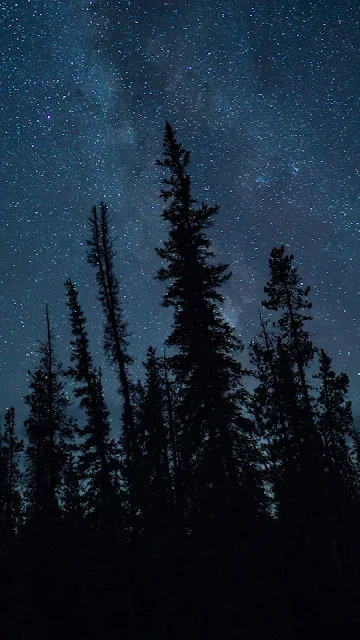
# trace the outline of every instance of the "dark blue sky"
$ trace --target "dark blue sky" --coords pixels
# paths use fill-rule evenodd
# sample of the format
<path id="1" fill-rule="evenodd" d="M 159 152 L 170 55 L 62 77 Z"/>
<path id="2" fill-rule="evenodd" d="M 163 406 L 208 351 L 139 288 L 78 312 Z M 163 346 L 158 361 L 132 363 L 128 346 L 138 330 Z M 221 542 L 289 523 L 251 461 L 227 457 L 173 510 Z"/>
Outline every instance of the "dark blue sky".
<path id="1" fill-rule="evenodd" d="M 44 337 L 44 306 L 48 301 L 56 330 L 58 353 L 66 365 L 69 336 L 63 282 L 67 276 L 76 281 L 89 322 L 93 347 L 103 367 L 101 317 L 95 294 L 94 275 L 86 260 L 87 217 L 93 204 L 107 200 L 118 239 L 117 271 L 122 280 L 124 308 L 130 331 L 130 351 L 138 366 L 150 342 L 161 349 L 169 324 L 169 316 L 158 306 L 164 286 L 154 280 L 159 263 L 153 248 L 164 238 L 159 192 L 162 175 L 154 162 L 161 154 L 165 120 L 171 121 L 183 145 L 192 152 L 193 196 L 221 205 L 212 237 L 220 259 L 230 263 L 234 276 L 225 291 L 224 316 L 236 326 L 246 345 L 255 334 L 270 250 L 283 242 L 295 256 L 305 283 L 312 286 L 314 342 L 328 351 L 338 370 L 347 371 L 351 380 L 351 396 L 358 414 L 360 410 L 359 295 L 360 170 L 359 157 L 360 65 L 359 7 L 357 2 L 263 0 L 253 4 L 246 0 L 150 1 L 23 1 L 0 2 L 1 38 L 1 133 L 0 376 L 0 408 L 15 404 L 20 421 L 25 414 L 21 398 L 27 390 L 27 371 L 37 364 L 38 341 Z M 115 404 L 113 375 L 105 368 L 109 405 Z"/>

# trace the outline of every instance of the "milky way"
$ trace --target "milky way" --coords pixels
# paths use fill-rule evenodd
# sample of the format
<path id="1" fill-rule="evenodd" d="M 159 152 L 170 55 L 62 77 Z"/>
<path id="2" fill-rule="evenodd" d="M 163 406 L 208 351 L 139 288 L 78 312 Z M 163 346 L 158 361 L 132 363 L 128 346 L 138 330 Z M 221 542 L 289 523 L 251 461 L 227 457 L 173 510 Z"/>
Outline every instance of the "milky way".
<path id="1" fill-rule="evenodd" d="M 93 204 L 105 199 L 112 214 L 117 240 L 116 270 L 121 279 L 124 311 L 129 322 L 130 351 L 135 361 L 134 376 L 139 375 L 141 361 L 150 342 L 161 350 L 171 319 L 159 305 L 164 286 L 153 278 L 159 265 L 154 249 L 165 236 L 159 197 L 162 175 L 154 160 L 161 155 L 165 122 L 168 118 L 186 149 L 192 152 L 191 172 L 194 197 L 220 206 L 212 236 L 220 259 L 230 263 L 234 276 L 225 290 L 224 316 L 236 326 L 246 345 L 255 334 L 270 249 L 282 243 L 294 254 L 305 283 L 312 287 L 314 341 L 332 356 L 337 369 L 349 373 L 355 410 L 360 411 L 359 294 L 359 153 L 360 41 L 357 3 L 301 0 L 294 3 L 266 0 L 254 4 L 237 0 L 102 2 L 79 0 L 54 1 L 1 2 L 1 185 L 0 324 L 1 375 L 0 412 L 12 403 L 23 418 L 22 397 L 27 389 L 27 370 L 37 365 L 38 340 L 44 339 L 44 307 L 49 302 L 60 357 L 66 365 L 69 336 L 63 282 L 69 276 L 78 284 L 81 301 L 88 318 L 93 349 L 105 371 L 109 405 L 116 404 L 113 377 L 102 356 L 102 319 L 95 293 L 94 274 L 86 261 L 87 217 Z"/>

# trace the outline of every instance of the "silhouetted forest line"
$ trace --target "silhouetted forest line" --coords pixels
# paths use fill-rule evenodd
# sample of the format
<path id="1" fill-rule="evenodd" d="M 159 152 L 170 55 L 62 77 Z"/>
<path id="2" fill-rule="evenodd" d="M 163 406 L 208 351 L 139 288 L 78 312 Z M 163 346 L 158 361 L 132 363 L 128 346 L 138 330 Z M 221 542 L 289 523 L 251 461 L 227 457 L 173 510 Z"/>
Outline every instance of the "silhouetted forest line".
<path id="1" fill-rule="evenodd" d="M 251 371 L 241 364 L 244 344 L 221 313 L 222 286 L 231 276 L 229 265 L 217 262 L 208 233 L 218 209 L 193 199 L 188 168 L 191 156 L 176 139 L 172 127 L 167 122 L 161 165 L 165 173 L 161 195 L 169 235 L 156 251 L 159 261 L 158 279 L 164 283 L 163 306 L 172 309 L 172 326 L 161 357 L 152 345 L 144 356 L 144 380 L 134 381 L 130 375 L 131 347 L 121 302 L 121 281 L 114 268 L 116 249 L 107 205 L 93 207 L 88 223 L 87 258 L 95 273 L 96 293 L 103 312 L 104 351 L 116 374 L 123 414 L 111 417 L 118 429 L 114 434 L 103 390 L 102 373 L 94 361 L 79 293 L 73 281 L 67 279 L 64 292 L 71 330 L 70 358 L 66 368 L 59 362 L 47 307 L 39 364 L 29 375 L 25 443 L 17 438 L 14 407 L 7 410 L 0 434 L 0 517 L 1 635 L 8 640 L 37 640 L 69 638 L 179 640 L 257 638 L 298 638 L 359 622 L 360 576 L 360 435 L 354 427 L 346 374 L 334 371 L 330 357 L 312 342 L 310 287 L 304 286 L 293 258 L 283 246 L 272 248 L 257 335 L 249 346 Z M 72 380 L 75 401 L 84 413 L 81 425 L 70 415 L 66 380 Z M 246 391 L 246 376 L 255 378 L 254 392 Z"/>

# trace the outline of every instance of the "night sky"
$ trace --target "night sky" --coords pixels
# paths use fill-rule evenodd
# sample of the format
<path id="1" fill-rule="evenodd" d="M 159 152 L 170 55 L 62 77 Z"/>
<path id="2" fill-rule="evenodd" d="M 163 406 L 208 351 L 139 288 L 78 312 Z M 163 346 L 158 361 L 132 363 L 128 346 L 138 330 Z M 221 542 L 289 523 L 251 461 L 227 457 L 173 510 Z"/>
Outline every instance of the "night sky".
<path id="1" fill-rule="evenodd" d="M 268 259 L 271 248 L 282 243 L 294 254 L 305 283 L 312 285 L 314 343 L 328 351 L 338 371 L 349 373 L 355 413 L 360 414 L 360 319 L 359 290 L 360 194 L 359 183 L 360 41 L 358 1 L 262 0 L 253 4 L 245 0 L 152 1 L 10 0 L 0 3 L 1 36 L 0 107 L 1 153 L 0 353 L 0 412 L 14 404 L 21 422 L 26 411 L 21 398 L 27 391 L 27 370 L 37 366 L 38 341 L 45 337 L 44 308 L 49 303 L 59 357 L 68 365 L 69 333 L 63 283 L 68 276 L 75 280 L 88 321 L 93 350 L 104 369 L 109 407 L 116 410 L 115 381 L 102 356 L 102 316 L 96 299 L 95 274 L 86 259 L 87 218 L 93 205 L 104 199 L 109 207 L 118 239 L 116 269 L 121 278 L 124 311 L 130 325 L 130 354 L 135 358 L 134 378 L 149 343 L 161 349 L 172 316 L 159 305 L 164 285 L 153 279 L 160 264 L 154 250 L 167 232 L 160 218 L 163 204 L 159 197 L 163 172 L 154 162 L 161 156 L 166 118 L 173 125 L 183 146 L 191 151 L 191 173 L 194 197 L 220 206 L 212 236 L 218 257 L 232 266 L 233 278 L 225 290 L 224 316 L 237 328 L 246 345 L 258 331 L 258 311 L 268 273 Z"/>

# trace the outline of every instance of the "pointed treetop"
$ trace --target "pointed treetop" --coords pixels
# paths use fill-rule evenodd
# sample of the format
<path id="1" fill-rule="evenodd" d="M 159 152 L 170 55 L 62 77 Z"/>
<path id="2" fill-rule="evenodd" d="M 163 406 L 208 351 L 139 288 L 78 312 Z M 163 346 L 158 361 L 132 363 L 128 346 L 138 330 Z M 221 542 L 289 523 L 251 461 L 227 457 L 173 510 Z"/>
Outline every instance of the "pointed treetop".
<path id="1" fill-rule="evenodd" d="M 168 121 L 166 121 L 165 136 L 163 144 L 163 152 L 164 160 L 157 160 L 156 164 L 163 167 L 170 168 L 179 181 L 179 179 L 189 181 L 189 177 L 186 173 L 186 168 L 190 161 L 190 152 L 183 149 L 181 143 L 178 143 L 175 137 L 175 132 Z M 174 180 L 164 180 L 164 184 L 175 186 Z M 166 199 L 167 191 L 162 191 L 160 196 Z"/>
<path id="2" fill-rule="evenodd" d="M 283 306 L 288 305 L 290 300 L 296 303 L 297 309 L 309 309 L 313 306 L 307 299 L 311 287 L 301 288 L 300 278 L 298 274 L 298 268 L 293 265 L 294 256 L 286 253 L 284 245 L 282 245 L 278 248 L 274 247 L 271 252 L 269 261 L 270 275 L 270 280 L 264 288 L 264 292 L 268 295 L 268 300 L 262 301 L 262 305 L 266 308 L 272 310 L 278 310 Z"/>

